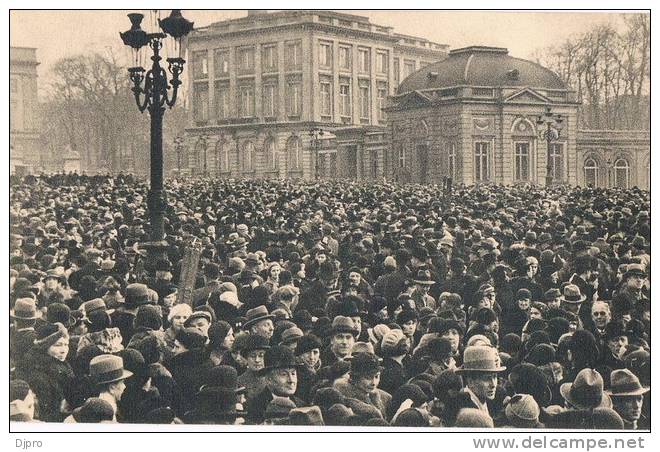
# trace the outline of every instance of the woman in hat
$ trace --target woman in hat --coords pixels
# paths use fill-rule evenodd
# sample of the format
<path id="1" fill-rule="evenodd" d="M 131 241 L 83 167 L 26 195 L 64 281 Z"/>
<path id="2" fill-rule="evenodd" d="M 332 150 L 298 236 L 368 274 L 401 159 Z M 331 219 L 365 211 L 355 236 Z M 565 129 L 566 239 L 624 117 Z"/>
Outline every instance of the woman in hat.
<path id="1" fill-rule="evenodd" d="M 230 324 L 223 320 L 217 320 L 211 324 L 208 330 L 208 335 L 209 341 L 207 345 L 207 348 L 209 352 L 209 358 L 214 365 L 226 364 L 228 357 L 235 340 L 234 331 Z"/>
<path id="2" fill-rule="evenodd" d="M 170 326 L 164 331 L 164 340 L 166 346 L 164 350 L 165 359 L 171 358 L 175 353 L 176 348 L 175 343 L 177 333 L 184 328 L 185 321 L 192 315 L 192 309 L 189 304 L 182 303 L 172 306 L 168 314 L 167 319 Z"/>
<path id="3" fill-rule="evenodd" d="M 53 422 L 61 422 L 63 418 L 60 408 L 64 399 L 65 390 L 73 384 L 75 376 L 71 366 L 65 361 L 68 353 L 69 345 L 69 335 L 63 324 L 44 324 L 37 329 L 35 341 L 33 346 L 25 357 L 25 365 L 17 371 L 17 377 L 27 381 L 37 397 L 38 403 L 38 411 L 37 418 L 42 421 Z"/>

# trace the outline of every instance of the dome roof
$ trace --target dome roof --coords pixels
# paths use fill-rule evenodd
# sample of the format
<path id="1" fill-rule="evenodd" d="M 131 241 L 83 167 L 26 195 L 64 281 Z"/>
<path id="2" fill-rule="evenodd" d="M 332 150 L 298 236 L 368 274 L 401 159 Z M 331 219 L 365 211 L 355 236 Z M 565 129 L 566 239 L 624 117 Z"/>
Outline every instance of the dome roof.
<path id="1" fill-rule="evenodd" d="M 566 84 L 552 71 L 534 62 L 509 56 L 507 49 L 494 47 L 474 46 L 450 51 L 447 59 L 426 66 L 407 77 L 398 87 L 397 94 L 402 94 L 416 90 L 435 89 L 461 85 L 489 87 L 526 87 L 550 89 L 567 90 Z"/>

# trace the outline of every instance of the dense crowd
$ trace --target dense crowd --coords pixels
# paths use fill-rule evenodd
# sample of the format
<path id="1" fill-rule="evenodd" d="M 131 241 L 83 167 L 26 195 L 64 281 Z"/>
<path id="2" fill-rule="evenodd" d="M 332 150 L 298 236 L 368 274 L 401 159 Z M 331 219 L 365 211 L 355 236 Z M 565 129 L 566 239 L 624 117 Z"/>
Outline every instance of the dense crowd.
<path id="1" fill-rule="evenodd" d="M 638 190 L 521 186 L 456 187 L 448 193 L 436 186 L 371 184 L 344 181 L 174 180 L 166 185 L 166 256 L 152 263 L 140 245 L 150 238 L 146 183 L 129 177 L 59 175 L 12 179 L 10 187 L 10 414 L 13 421 L 225 424 L 636 429 L 650 429 L 650 193 Z M 183 254 L 195 248 L 201 252 L 194 287 L 185 287 L 181 275 L 191 269 Z"/>

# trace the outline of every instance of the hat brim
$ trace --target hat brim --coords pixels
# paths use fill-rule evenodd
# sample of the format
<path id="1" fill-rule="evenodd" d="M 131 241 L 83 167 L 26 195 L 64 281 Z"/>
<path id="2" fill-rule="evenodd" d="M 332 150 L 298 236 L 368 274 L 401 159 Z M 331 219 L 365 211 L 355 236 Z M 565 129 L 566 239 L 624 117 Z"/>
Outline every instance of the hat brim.
<path id="1" fill-rule="evenodd" d="M 253 325 L 261 321 L 267 320 L 269 319 L 274 320 L 275 316 L 270 314 L 269 315 L 258 317 L 245 322 L 243 325 L 244 330 L 248 329 Z"/>
<path id="2" fill-rule="evenodd" d="M 606 408 L 612 408 L 612 402 L 608 394 L 604 391 L 599 404 L 595 406 L 584 405 L 580 403 L 575 401 L 572 397 L 570 393 L 571 388 L 573 383 L 565 383 L 560 386 L 560 393 L 563 398 L 572 405 L 579 409 Z"/>
<path id="3" fill-rule="evenodd" d="M 287 365 L 281 365 L 265 367 L 255 372 L 256 376 L 263 376 L 272 370 L 281 369 L 288 369 L 292 368 L 296 370 L 297 371 L 303 368 L 304 367 L 303 365 L 294 363 L 295 364 Z"/>
<path id="4" fill-rule="evenodd" d="M 435 284 L 435 282 L 431 280 L 415 280 L 414 278 L 413 282 L 416 284 L 423 285 L 430 285 L 428 286 Z"/>
<path id="5" fill-rule="evenodd" d="M 38 310 L 36 311 L 34 316 L 30 317 L 16 316 L 15 314 L 15 310 L 10 310 L 10 316 L 12 319 L 27 320 L 34 320 L 38 319 L 42 317 L 42 312 Z"/>
<path id="6" fill-rule="evenodd" d="M 103 384 L 107 384 L 124 380 L 132 376 L 133 372 L 123 369 L 122 374 L 119 376 L 113 379 L 98 381 L 96 381 L 96 384 L 99 385 Z"/>
<path id="7" fill-rule="evenodd" d="M 505 366 L 501 366 L 493 369 L 473 368 L 471 368 L 461 367 L 456 369 L 455 372 L 458 373 L 497 373 L 505 371 L 507 369 Z"/>
<path id="8" fill-rule="evenodd" d="M 571 304 L 578 304 L 582 303 L 587 299 L 586 295 L 581 295 L 580 299 L 578 300 L 569 300 L 564 297 L 565 296 L 560 296 L 560 302 L 570 303 Z"/>
<path id="9" fill-rule="evenodd" d="M 332 335 L 342 333 L 347 333 L 352 334 L 352 335 L 357 337 L 360 333 L 361 332 L 356 329 L 340 328 L 333 328 L 332 327 L 331 332 Z"/>
<path id="10" fill-rule="evenodd" d="M 605 391 L 605 395 L 606 394 L 610 397 L 635 397 L 646 394 L 650 391 L 650 388 L 646 388 L 642 387 L 639 389 L 622 393 L 614 393 L 610 390 Z"/>

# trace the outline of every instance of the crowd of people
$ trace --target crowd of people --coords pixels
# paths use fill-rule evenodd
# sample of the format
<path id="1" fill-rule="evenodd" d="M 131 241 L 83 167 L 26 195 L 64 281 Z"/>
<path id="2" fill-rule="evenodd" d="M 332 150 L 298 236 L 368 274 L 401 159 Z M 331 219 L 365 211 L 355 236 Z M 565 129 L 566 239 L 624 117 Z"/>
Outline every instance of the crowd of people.
<path id="1" fill-rule="evenodd" d="M 490 185 L 454 188 L 448 193 L 437 186 L 377 184 L 342 181 L 293 181 L 197 179 L 173 180 L 166 185 L 165 236 L 167 247 L 157 260 L 141 246 L 151 237 L 146 182 L 128 177 L 61 174 L 12 179 L 10 187 L 10 416 L 15 422 L 211 424 L 516 428 L 650 429 L 650 193 L 639 190 Z M 197 249 L 199 262 L 183 259 L 187 249 Z M 197 271 L 190 288 L 181 275 Z"/>

